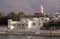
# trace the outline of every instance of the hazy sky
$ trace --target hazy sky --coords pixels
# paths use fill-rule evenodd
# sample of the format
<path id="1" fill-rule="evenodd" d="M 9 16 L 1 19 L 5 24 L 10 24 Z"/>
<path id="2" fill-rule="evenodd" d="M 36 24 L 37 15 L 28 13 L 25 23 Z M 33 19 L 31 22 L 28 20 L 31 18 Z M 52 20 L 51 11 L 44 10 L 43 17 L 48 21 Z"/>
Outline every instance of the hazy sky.
<path id="1" fill-rule="evenodd" d="M 0 0 L 0 11 L 3 12 L 7 13 L 8 12 L 12 11 L 17 12 L 22 11 L 26 13 L 24 14 L 33 14 L 35 12 L 39 12 L 40 10 L 40 5 L 42 4 L 44 8 L 44 12 L 55 13 L 55 12 L 59 12 L 60 14 L 60 0 Z"/>

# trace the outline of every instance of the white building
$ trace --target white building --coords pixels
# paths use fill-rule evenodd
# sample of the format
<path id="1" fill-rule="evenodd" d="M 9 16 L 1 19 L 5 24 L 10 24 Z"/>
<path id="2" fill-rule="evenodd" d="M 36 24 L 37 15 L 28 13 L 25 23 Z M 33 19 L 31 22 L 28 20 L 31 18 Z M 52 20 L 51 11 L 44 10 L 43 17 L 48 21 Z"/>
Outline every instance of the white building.
<path id="1" fill-rule="evenodd" d="M 32 20 L 31 20 L 27 18 L 21 19 L 20 21 L 16 21 L 8 20 L 8 29 L 11 31 L 19 32 L 22 31 L 34 31 L 32 32 L 40 30 L 41 27 L 43 27 L 43 22 L 48 22 L 49 20 L 50 19 L 45 17 L 41 17 L 39 18 L 32 18 Z"/>
<path id="2" fill-rule="evenodd" d="M 56 12 L 56 14 L 55 12 L 52 16 L 52 20 L 60 20 L 60 14 Z"/>

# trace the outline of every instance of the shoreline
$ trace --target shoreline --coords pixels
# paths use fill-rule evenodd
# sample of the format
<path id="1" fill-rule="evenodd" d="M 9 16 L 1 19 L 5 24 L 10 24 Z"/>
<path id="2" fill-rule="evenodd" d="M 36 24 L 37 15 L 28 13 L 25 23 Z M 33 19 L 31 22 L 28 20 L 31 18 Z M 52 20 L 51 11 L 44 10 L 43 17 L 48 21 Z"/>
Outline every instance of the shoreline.
<path id="1" fill-rule="evenodd" d="M 53 33 L 55 34 L 46 33 L 36 34 L 32 33 L 28 33 L 16 32 L 7 32 L 5 33 L 0 33 L 0 35 L 15 35 L 26 36 L 49 36 L 53 37 L 57 36 L 60 37 L 60 33 L 55 33 L 57 34 Z"/>

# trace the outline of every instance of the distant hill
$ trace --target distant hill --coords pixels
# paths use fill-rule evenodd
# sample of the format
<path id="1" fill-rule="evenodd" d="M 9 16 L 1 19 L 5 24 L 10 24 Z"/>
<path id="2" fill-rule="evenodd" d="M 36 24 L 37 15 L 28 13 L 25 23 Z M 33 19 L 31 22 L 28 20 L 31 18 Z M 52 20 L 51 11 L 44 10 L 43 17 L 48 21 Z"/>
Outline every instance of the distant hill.
<path id="1" fill-rule="evenodd" d="M 26 13 L 27 14 L 31 14 L 35 12 L 39 12 L 40 10 L 40 5 L 42 4 L 44 8 L 44 11 L 47 12 L 52 13 L 56 12 L 60 12 L 60 0 L 0 0 L 0 11 L 5 12 L 7 15 L 7 12 L 12 11 L 19 12 L 17 11 L 22 11 Z"/>

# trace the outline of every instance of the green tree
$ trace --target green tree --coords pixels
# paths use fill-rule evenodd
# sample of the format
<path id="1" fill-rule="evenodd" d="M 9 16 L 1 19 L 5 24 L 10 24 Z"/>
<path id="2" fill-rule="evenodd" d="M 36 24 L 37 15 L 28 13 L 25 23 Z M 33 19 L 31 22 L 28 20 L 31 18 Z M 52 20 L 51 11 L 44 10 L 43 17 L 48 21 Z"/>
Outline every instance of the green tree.
<path id="1" fill-rule="evenodd" d="M 24 17 L 25 16 L 24 12 L 18 12 L 18 17 Z"/>
<path id="2" fill-rule="evenodd" d="M 7 20 L 5 15 L 1 12 L 0 13 L 0 25 L 5 24 L 3 25 L 7 24 Z"/>
<path id="3" fill-rule="evenodd" d="M 16 12 L 9 12 L 11 13 L 7 14 L 7 17 L 8 19 L 17 20 L 17 14 L 14 13 Z"/>
<path id="4" fill-rule="evenodd" d="M 2 12 L 0 12 L 0 26 L 2 24 L 2 20 L 3 16 Z"/>
<path id="5" fill-rule="evenodd" d="M 59 29 L 60 25 L 60 21 L 56 20 L 58 21 L 54 20 L 52 20 L 48 22 L 43 24 L 43 27 L 47 29 L 52 27 L 52 28 L 56 27 L 54 28 Z"/>
<path id="6" fill-rule="evenodd" d="M 21 17 L 22 19 L 25 15 L 24 12 L 18 12 L 17 16 L 18 18 L 19 21 Z"/>
<path id="7" fill-rule="evenodd" d="M 3 16 L 4 17 L 2 12 L 0 12 L 0 20 Z"/>
<path id="8" fill-rule="evenodd" d="M 49 22 L 45 22 L 47 23 L 43 23 L 43 28 L 48 29 L 49 29 L 49 25 L 50 27 Z"/>
<path id="9" fill-rule="evenodd" d="M 5 15 L 5 17 L 1 18 L 1 25 L 7 25 L 8 23 L 8 19 Z"/>

